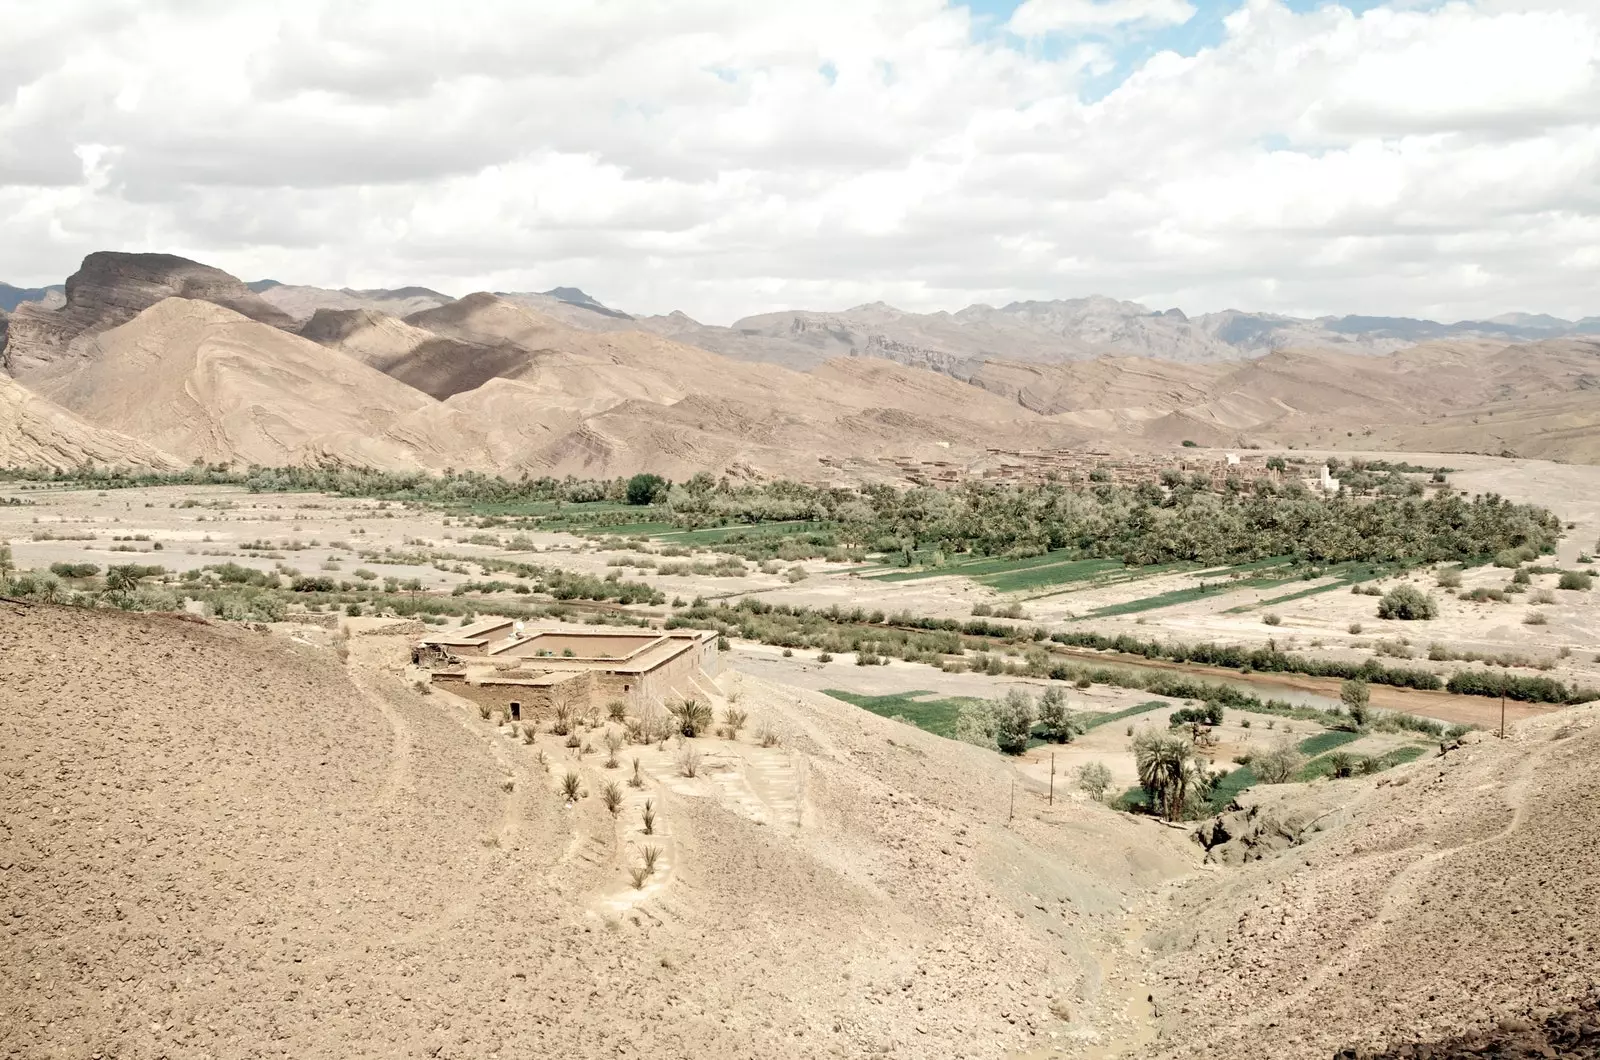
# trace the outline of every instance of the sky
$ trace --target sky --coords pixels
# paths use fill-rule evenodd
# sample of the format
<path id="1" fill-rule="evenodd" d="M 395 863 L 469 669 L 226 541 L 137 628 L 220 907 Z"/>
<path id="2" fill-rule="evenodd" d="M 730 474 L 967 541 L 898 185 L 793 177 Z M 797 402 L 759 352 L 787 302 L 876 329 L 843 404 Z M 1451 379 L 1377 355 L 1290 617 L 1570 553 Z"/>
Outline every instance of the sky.
<path id="1" fill-rule="evenodd" d="M 1099 294 L 1195 313 L 1231 308 L 1310 315 L 1354 313 L 1472 320 L 1515 310 L 1578 318 L 1600 310 L 1600 0 L 808 0 L 804 3 L 739 0 L 277 0 L 0 0 L 0 279 L 23 287 L 60 282 L 91 250 L 172 251 L 253 279 L 360 288 L 420 283 L 450 294 L 572 286 L 633 313 L 683 311 L 712 324 L 782 308 L 837 309 L 880 300 L 915 312 Z"/>

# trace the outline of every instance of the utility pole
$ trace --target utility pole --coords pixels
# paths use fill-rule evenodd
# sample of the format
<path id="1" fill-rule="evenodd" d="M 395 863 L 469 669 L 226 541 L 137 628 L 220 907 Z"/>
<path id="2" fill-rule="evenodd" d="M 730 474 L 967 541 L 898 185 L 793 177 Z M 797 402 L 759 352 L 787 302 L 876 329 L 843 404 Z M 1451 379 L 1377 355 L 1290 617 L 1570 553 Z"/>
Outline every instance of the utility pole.
<path id="1" fill-rule="evenodd" d="M 1503 691 L 1501 699 L 1500 724 L 1499 738 L 1504 739 L 1505 735 L 1506 696 Z"/>
<path id="2" fill-rule="evenodd" d="M 1053 792 L 1054 778 L 1056 773 L 1055 754 L 1052 753 L 1051 758 L 1050 779 L 1049 800 L 1048 804 L 1053 806 Z"/>
<path id="3" fill-rule="evenodd" d="M 1008 825 L 1010 825 L 1014 819 L 1015 797 L 1016 783 L 1014 778 L 1011 785 L 1010 800 L 1010 808 L 1008 814 Z"/>

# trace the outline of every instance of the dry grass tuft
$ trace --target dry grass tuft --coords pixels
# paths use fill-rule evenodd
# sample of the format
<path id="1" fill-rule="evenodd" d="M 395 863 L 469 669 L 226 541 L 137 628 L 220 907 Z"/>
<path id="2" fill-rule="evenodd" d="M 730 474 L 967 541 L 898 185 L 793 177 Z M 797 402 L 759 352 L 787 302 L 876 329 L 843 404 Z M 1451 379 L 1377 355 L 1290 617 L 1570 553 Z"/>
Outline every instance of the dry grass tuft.
<path id="1" fill-rule="evenodd" d="M 678 769 L 684 777 L 695 778 L 701 765 L 702 757 L 699 751 L 690 746 L 685 746 L 679 750 L 677 758 Z"/>
<path id="2" fill-rule="evenodd" d="M 638 788 L 642 788 L 644 784 L 644 779 L 642 773 L 640 759 L 636 757 L 632 759 L 633 769 L 628 781 L 631 787 Z"/>
<path id="3" fill-rule="evenodd" d="M 561 792 L 568 801 L 575 801 L 579 798 L 581 787 L 580 777 L 574 772 L 567 772 L 563 777 L 561 783 Z"/>
<path id="4" fill-rule="evenodd" d="M 642 810 L 642 820 L 643 834 L 648 835 L 653 835 L 655 826 L 656 816 L 652 800 L 646 800 Z"/>
<path id="5" fill-rule="evenodd" d="M 623 793 L 621 788 L 615 781 L 607 781 L 602 790 L 602 800 L 607 810 L 615 817 L 619 812 L 623 803 Z"/>

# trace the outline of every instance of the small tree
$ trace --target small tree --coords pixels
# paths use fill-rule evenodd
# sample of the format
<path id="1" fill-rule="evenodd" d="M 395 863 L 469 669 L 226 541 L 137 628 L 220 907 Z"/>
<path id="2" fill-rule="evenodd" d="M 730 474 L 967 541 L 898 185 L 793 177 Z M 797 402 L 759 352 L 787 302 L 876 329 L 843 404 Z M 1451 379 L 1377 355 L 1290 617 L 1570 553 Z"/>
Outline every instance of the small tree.
<path id="1" fill-rule="evenodd" d="M 1378 617 L 1382 619 L 1413 620 L 1426 620 L 1434 618 L 1437 613 L 1437 605 L 1434 599 L 1409 583 L 1403 583 L 1392 589 L 1381 598 L 1378 610 Z"/>
<path id="2" fill-rule="evenodd" d="M 1067 743 L 1083 731 L 1082 722 L 1071 713 L 1064 690 L 1056 686 L 1051 686 L 1041 695 L 1038 705 L 1038 718 L 1046 739 L 1059 743 Z"/>
<path id="3" fill-rule="evenodd" d="M 11 546 L 6 542 L 0 541 L 0 587 L 8 587 L 15 567 Z"/>
<path id="4" fill-rule="evenodd" d="M 1271 750 L 1254 756 L 1250 762 L 1250 768 L 1262 782 L 1274 784 L 1287 782 L 1297 775 L 1304 764 L 1305 758 L 1291 742 L 1285 741 L 1280 743 Z"/>
<path id="5" fill-rule="evenodd" d="M 1036 716 L 1034 698 L 1021 688 L 1013 687 L 994 707 L 995 741 L 1001 753 L 1019 755 L 1025 751 L 1031 735 Z"/>
<path id="6" fill-rule="evenodd" d="M 629 505 L 650 505 L 666 495 L 668 484 L 661 476 L 650 473 L 639 473 L 630 478 L 626 487 L 626 500 Z"/>
<path id="7" fill-rule="evenodd" d="M 1365 727 L 1370 717 L 1370 690 L 1367 682 L 1357 679 L 1346 679 L 1341 686 L 1340 697 L 1353 722 L 1359 727 Z"/>
<path id="8" fill-rule="evenodd" d="M 1097 761 L 1088 763 L 1080 767 L 1077 773 L 1078 786 L 1097 801 L 1103 801 L 1104 795 L 1112 780 L 1111 771 L 1103 764 Z"/>

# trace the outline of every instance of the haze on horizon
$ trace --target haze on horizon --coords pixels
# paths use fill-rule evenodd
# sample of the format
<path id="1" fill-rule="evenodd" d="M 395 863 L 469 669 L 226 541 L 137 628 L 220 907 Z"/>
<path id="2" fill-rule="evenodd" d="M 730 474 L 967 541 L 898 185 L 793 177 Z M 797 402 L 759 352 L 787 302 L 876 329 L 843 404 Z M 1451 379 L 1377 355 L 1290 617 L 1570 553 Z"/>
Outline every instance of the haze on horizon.
<path id="1" fill-rule="evenodd" d="M 210 9 L 176 1 L 0 3 L 0 280 L 28 287 L 60 282 L 94 249 L 178 252 L 242 276 L 335 287 L 421 284 L 451 293 L 575 286 L 630 312 L 684 311 L 709 323 L 780 308 L 834 309 L 879 300 L 913 311 L 1101 294 L 1194 313 L 1230 308 L 1308 315 L 1353 313 L 1475 320 L 1520 310 L 1575 319 L 1600 312 L 1600 8 L 1588 0 L 1312 3 L 1302 0 L 1036 0 L 966 5 L 929 0 L 755 6 L 726 0 L 565 5 L 249 4 Z"/>

